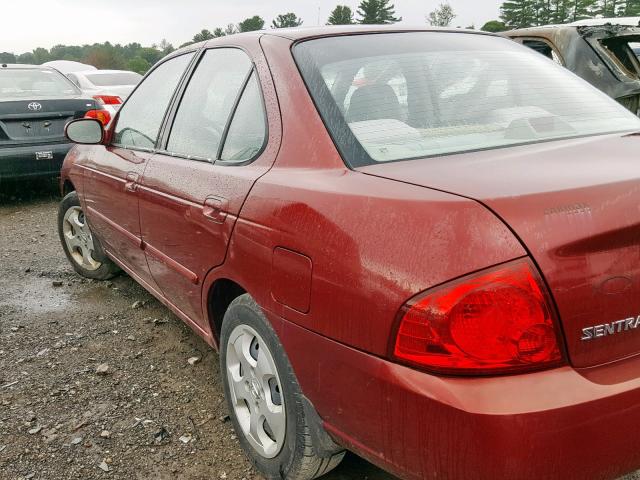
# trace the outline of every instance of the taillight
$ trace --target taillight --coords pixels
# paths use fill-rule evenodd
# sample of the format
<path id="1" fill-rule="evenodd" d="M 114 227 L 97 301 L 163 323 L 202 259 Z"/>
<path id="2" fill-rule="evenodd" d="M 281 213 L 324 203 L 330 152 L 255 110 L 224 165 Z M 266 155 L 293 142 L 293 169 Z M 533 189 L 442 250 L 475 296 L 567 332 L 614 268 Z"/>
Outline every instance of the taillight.
<path id="1" fill-rule="evenodd" d="M 121 97 L 113 95 L 94 95 L 93 98 L 99 102 L 99 103 L 107 105 L 119 105 L 123 102 L 122 101 Z"/>
<path id="2" fill-rule="evenodd" d="M 392 355 L 401 362 L 440 373 L 461 374 L 493 374 L 536 369 L 560 364 L 562 360 L 555 323 L 548 297 L 534 266 L 524 258 L 498 267 L 454 281 L 423 293 L 407 303 L 402 311 Z"/>
<path id="3" fill-rule="evenodd" d="M 108 125 L 111 120 L 111 115 L 107 110 L 97 109 L 93 109 L 95 110 L 90 110 L 86 112 L 84 118 L 93 118 L 99 120 L 102 124 L 104 126 Z"/>

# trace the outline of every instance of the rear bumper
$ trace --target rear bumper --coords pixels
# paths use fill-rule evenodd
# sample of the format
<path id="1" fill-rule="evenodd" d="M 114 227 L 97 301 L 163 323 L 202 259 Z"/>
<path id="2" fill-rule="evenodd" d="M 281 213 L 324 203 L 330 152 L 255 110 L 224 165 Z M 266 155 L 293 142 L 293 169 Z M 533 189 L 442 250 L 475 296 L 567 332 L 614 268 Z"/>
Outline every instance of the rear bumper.
<path id="1" fill-rule="evenodd" d="M 59 175 L 61 167 L 65 157 L 72 145 L 67 143 L 62 144 L 54 144 L 32 145 L 5 147 L 0 147 L 0 180 L 8 179 L 47 176 L 55 177 Z M 51 152 L 53 159 L 36 159 L 36 152 Z"/>
<path id="2" fill-rule="evenodd" d="M 566 367 L 530 374 L 488 378 L 460 378 L 432 376 L 355 350 L 322 337 L 288 322 L 269 315 L 280 336 L 305 394 L 312 402 L 324 421 L 327 429 L 338 442 L 382 467 L 406 479 L 564 479 L 613 479 L 640 467 L 640 378 L 640 359 L 635 359 L 601 368 L 579 371 Z"/>

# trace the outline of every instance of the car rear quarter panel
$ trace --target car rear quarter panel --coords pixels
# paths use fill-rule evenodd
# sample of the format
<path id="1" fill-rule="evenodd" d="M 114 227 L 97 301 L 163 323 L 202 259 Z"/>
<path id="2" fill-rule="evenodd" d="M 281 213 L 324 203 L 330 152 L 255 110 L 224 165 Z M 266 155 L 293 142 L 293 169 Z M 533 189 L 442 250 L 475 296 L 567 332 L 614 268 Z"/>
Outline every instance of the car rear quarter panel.
<path id="1" fill-rule="evenodd" d="M 265 36 L 262 43 L 270 65 L 279 101 L 283 126 L 281 150 L 273 168 L 255 184 L 243 207 L 232 237 L 225 267 L 256 299 L 260 305 L 285 319 L 357 348 L 380 355 L 386 355 L 391 329 L 399 309 L 409 298 L 421 291 L 465 274 L 524 255 L 525 251 L 504 224 L 477 202 L 449 194 L 399 182 L 372 177 L 346 168 L 315 109 L 291 56 L 289 41 L 279 37 Z M 274 252 L 281 248 L 308 258 L 311 281 L 292 282 L 280 262 L 274 271 Z M 291 299 L 310 298 L 308 308 L 300 308 L 295 300 L 288 305 L 280 287 L 288 282 L 292 286 Z M 289 262 L 299 268 L 290 275 L 299 275 L 301 262 Z"/>

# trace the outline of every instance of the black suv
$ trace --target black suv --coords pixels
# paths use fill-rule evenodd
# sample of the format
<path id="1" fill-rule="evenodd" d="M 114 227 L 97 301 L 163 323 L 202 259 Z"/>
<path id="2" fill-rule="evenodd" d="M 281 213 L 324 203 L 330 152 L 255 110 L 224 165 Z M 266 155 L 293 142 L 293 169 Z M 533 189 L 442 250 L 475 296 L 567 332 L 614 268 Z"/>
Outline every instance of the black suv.
<path id="1" fill-rule="evenodd" d="M 58 71 L 47 67 L 27 65 L 0 64 L 0 181 L 11 178 L 21 178 L 41 176 L 58 176 L 65 156 L 71 147 L 64 135 L 65 124 L 71 120 L 88 116 L 109 122 L 97 100 L 86 98 L 74 84 Z"/>

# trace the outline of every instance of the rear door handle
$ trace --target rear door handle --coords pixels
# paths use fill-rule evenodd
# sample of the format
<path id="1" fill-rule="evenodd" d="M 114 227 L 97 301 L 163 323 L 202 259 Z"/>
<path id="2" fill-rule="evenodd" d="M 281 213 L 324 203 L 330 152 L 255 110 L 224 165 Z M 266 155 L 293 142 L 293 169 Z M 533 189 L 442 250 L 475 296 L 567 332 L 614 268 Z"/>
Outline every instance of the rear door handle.
<path id="1" fill-rule="evenodd" d="M 139 174 L 138 174 L 134 172 L 128 172 L 126 176 L 125 186 L 125 190 L 132 193 L 137 191 L 138 186 Z"/>
<path id="2" fill-rule="evenodd" d="M 203 215 L 207 218 L 216 223 L 224 223 L 228 213 L 227 211 L 228 207 L 228 200 L 221 197 L 213 196 L 209 196 L 204 200 L 203 207 Z"/>

